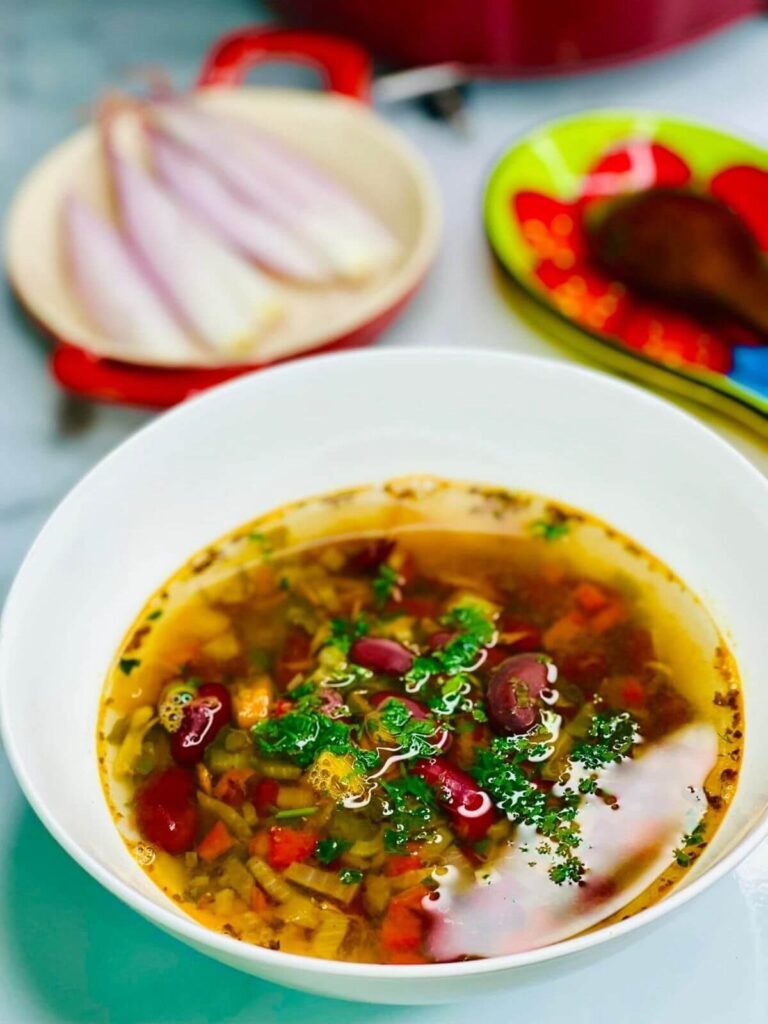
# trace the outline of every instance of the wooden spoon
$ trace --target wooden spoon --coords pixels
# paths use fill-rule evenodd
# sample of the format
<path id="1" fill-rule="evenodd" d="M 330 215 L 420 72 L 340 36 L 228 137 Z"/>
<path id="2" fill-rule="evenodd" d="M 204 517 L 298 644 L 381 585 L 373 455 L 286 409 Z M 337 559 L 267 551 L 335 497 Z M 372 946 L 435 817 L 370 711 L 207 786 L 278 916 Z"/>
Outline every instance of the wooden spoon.
<path id="1" fill-rule="evenodd" d="M 749 228 L 730 208 L 716 198 L 681 189 L 658 188 L 601 204 L 590 217 L 587 224 L 587 240 L 592 258 L 601 269 L 626 285 L 654 297 L 681 305 L 700 315 L 729 313 L 761 334 L 768 336 L 768 266 Z"/>

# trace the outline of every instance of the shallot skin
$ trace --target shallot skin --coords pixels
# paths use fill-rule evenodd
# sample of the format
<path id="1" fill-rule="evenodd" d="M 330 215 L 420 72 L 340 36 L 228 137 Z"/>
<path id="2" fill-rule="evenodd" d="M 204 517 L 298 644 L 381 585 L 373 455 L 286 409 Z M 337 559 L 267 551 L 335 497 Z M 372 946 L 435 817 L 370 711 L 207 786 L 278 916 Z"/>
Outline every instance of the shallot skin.
<path id="1" fill-rule="evenodd" d="M 119 154 L 107 129 L 105 140 L 107 165 L 113 181 L 121 225 L 132 251 L 180 318 L 201 341 L 222 355 L 241 356 L 255 351 L 262 335 L 282 313 L 282 306 L 277 289 L 259 271 L 222 245 L 173 200 L 149 174 Z"/>
<path id="2" fill-rule="evenodd" d="M 194 344 L 168 309 L 113 223 L 101 215 L 89 204 L 73 193 L 66 197 L 62 211 L 63 245 L 66 265 L 73 289 L 90 319 L 109 341 L 151 353 L 169 362 L 184 362 L 194 351 Z"/>

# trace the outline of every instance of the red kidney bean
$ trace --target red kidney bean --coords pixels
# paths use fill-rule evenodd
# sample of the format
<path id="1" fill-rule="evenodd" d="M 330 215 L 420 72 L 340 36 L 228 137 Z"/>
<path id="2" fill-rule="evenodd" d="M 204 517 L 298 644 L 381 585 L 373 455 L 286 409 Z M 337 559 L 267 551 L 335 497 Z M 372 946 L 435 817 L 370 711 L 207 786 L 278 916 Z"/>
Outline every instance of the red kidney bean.
<path id="1" fill-rule="evenodd" d="M 444 630 L 440 630 L 430 635 L 427 641 L 428 648 L 433 651 L 445 647 L 457 635 L 454 631 Z"/>
<path id="2" fill-rule="evenodd" d="M 450 814 L 454 828 L 459 836 L 466 841 L 475 842 L 483 838 L 492 824 L 497 820 L 498 814 L 487 793 L 479 788 L 474 780 L 467 774 L 443 758 L 433 758 L 426 760 L 420 760 L 411 766 L 410 771 L 419 776 L 434 790 L 436 799 Z"/>
<path id="3" fill-rule="evenodd" d="M 397 675 L 402 675 L 409 671 L 413 664 L 415 655 L 398 642 L 387 638 L 369 637 L 361 637 L 354 642 L 350 650 L 350 660 L 354 663 L 375 672 Z"/>
<path id="4" fill-rule="evenodd" d="M 206 748 L 215 738 L 218 733 L 231 719 L 231 699 L 228 690 L 222 684 L 210 683 L 199 687 L 196 697 L 185 707 L 180 728 L 171 736 L 171 754 L 178 764 L 191 764 L 201 760 Z"/>
<path id="5" fill-rule="evenodd" d="M 390 699 L 394 699 L 402 703 L 410 712 L 413 718 L 419 720 L 426 720 L 429 716 L 429 711 L 419 702 L 407 696 L 394 691 L 381 691 L 371 695 L 368 700 L 372 707 L 377 710 Z M 444 752 L 448 750 L 454 737 L 439 725 L 435 732 L 434 743 Z"/>
<path id="6" fill-rule="evenodd" d="M 380 565 L 388 559 L 395 546 L 395 541 L 381 538 L 368 543 L 349 558 L 349 566 L 354 570 L 361 572 L 372 572 L 378 569 Z"/>
<path id="7" fill-rule="evenodd" d="M 544 656 L 525 653 L 514 655 L 501 662 L 491 673 L 486 694 L 486 701 L 490 722 L 499 730 L 509 733 L 524 733 L 533 726 L 538 714 L 541 693 L 550 686 L 547 676 L 547 661 Z"/>
<path id="8" fill-rule="evenodd" d="M 192 773 L 180 767 L 172 767 L 163 771 L 153 773 L 137 790 L 135 798 L 137 825 L 143 838 L 171 854 L 178 854 L 190 850 L 194 845 L 198 822 L 198 810 L 194 799 L 195 783 Z"/>

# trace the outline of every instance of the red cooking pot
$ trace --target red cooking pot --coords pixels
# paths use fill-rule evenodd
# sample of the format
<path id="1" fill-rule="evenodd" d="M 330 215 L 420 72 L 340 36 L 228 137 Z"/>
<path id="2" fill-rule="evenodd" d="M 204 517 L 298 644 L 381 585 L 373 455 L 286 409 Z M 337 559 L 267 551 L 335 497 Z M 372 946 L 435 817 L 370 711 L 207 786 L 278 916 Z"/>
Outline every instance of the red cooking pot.
<path id="1" fill-rule="evenodd" d="M 273 0 L 276 8 L 303 23 L 341 32 L 356 39 L 381 56 L 401 64 L 431 64 L 455 60 L 481 72 L 516 75 L 573 71 L 645 56 L 680 44 L 718 29 L 731 22 L 767 9 L 768 0 Z"/>

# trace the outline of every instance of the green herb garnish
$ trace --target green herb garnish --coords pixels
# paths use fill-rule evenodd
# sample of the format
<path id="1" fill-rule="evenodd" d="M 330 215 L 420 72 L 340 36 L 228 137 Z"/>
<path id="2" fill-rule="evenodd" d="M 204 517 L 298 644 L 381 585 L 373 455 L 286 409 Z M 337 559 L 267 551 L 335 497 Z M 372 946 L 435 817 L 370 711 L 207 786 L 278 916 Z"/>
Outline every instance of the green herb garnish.
<path id="1" fill-rule="evenodd" d="M 326 838 L 320 840 L 316 846 L 314 856 L 322 865 L 328 865 L 338 858 L 343 853 L 350 848 L 352 844 L 350 842 L 334 838 Z"/>
<path id="2" fill-rule="evenodd" d="M 154 621 L 160 618 L 163 613 L 162 609 L 157 609 L 147 615 L 146 617 L 148 621 Z"/>
<path id="3" fill-rule="evenodd" d="M 563 520 L 551 520 L 542 518 L 534 521 L 529 524 L 530 533 L 535 537 L 539 537 L 549 542 L 559 539 L 566 535 L 569 531 L 569 525 L 567 521 Z"/>
<path id="4" fill-rule="evenodd" d="M 430 717 L 422 719 L 415 718 L 403 702 L 392 697 L 385 702 L 379 716 L 379 724 L 392 738 L 402 754 L 407 757 L 431 757 L 440 751 L 441 745 L 435 741 L 436 736 L 444 733 Z"/>
<path id="5" fill-rule="evenodd" d="M 434 830 L 431 826 L 438 809 L 434 794 L 425 780 L 418 776 L 405 775 L 398 779 L 381 783 L 384 793 L 383 810 L 390 823 L 384 834 L 384 847 L 388 852 L 401 853 L 408 841 L 422 841 L 428 839 Z"/>
<path id="6" fill-rule="evenodd" d="M 342 883 L 347 885 L 358 884 L 363 880 L 364 874 L 361 870 L 345 868 L 339 871 L 339 878 Z"/>
<path id="7" fill-rule="evenodd" d="M 691 832 L 683 836 L 682 842 L 683 848 L 677 848 L 673 851 L 677 864 L 682 867 L 688 867 L 696 858 L 695 854 L 686 852 L 686 849 L 703 846 L 705 841 L 704 837 L 706 825 L 703 818 Z"/>
<path id="8" fill-rule="evenodd" d="M 318 808 L 314 805 L 301 808 L 294 808 L 281 810 L 275 813 L 275 819 L 290 819 L 303 817 L 307 817 L 317 812 Z"/>
<path id="9" fill-rule="evenodd" d="M 406 688 L 411 692 L 418 691 L 434 675 L 454 676 L 469 671 L 474 668 L 483 649 L 493 641 L 495 629 L 492 619 L 480 605 L 468 601 L 455 607 L 441 619 L 441 624 L 458 632 L 444 646 L 427 655 L 418 656 L 406 676 Z"/>
<path id="10" fill-rule="evenodd" d="M 261 548 L 262 557 L 266 562 L 273 556 L 273 547 L 268 537 L 262 531 L 251 531 L 248 535 L 248 539 L 258 544 Z"/>
<path id="11" fill-rule="evenodd" d="M 345 654 L 347 654 L 355 640 L 366 635 L 370 627 L 368 620 L 364 616 L 360 616 L 354 620 L 348 620 L 336 618 L 331 620 L 331 636 L 327 641 L 327 645 L 336 647 Z"/>
<path id="12" fill-rule="evenodd" d="M 375 752 L 364 750 L 354 743 L 350 726 L 314 710 L 291 710 L 280 717 L 268 719 L 254 726 L 250 732 L 259 751 L 268 757 L 282 757 L 303 768 L 308 767 L 322 752 L 327 751 L 340 755 L 349 754 L 353 756 L 357 770 L 364 774 L 378 764 L 378 756 Z"/>
<path id="13" fill-rule="evenodd" d="M 141 665 L 141 660 L 137 658 L 124 657 L 119 660 L 119 667 L 122 673 L 129 676 L 135 668 Z"/>
<path id="14" fill-rule="evenodd" d="M 399 576 L 396 570 L 386 563 L 381 563 L 378 568 L 376 576 L 372 583 L 372 588 L 376 605 L 380 608 L 386 604 L 398 588 L 399 582 Z"/>
<path id="15" fill-rule="evenodd" d="M 587 768 L 594 771 L 603 768 L 609 764 L 621 760 L 628 753 L 639 737 L 636 720 L 627 712 L 610 711 L 596 714 L 593 718 L 588 731 L 586 739 L 576 745 L 570 757 L 571 762 L 583 764 Z"/>

